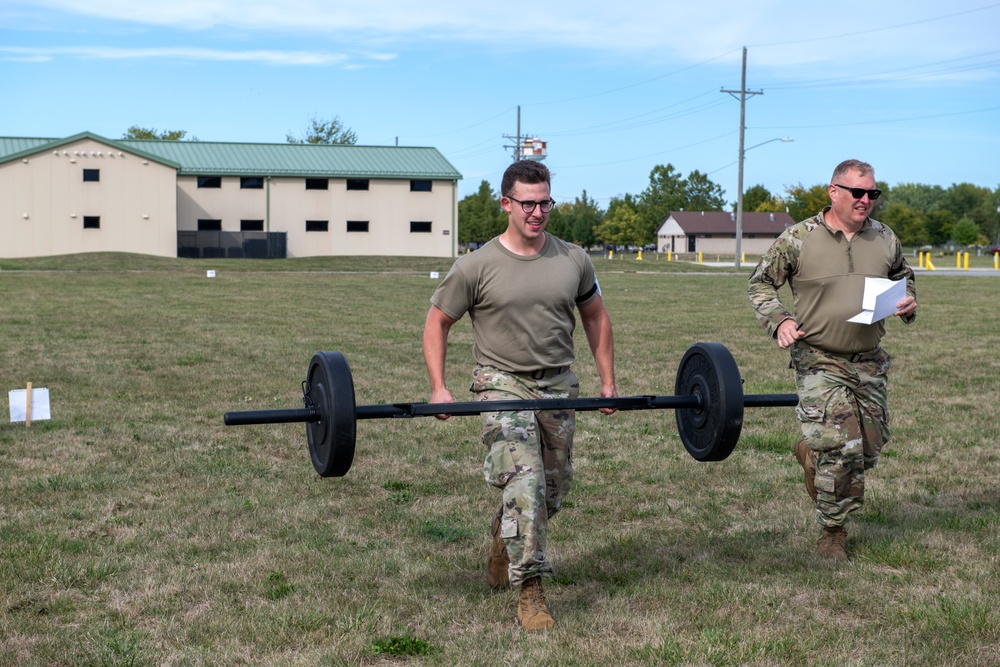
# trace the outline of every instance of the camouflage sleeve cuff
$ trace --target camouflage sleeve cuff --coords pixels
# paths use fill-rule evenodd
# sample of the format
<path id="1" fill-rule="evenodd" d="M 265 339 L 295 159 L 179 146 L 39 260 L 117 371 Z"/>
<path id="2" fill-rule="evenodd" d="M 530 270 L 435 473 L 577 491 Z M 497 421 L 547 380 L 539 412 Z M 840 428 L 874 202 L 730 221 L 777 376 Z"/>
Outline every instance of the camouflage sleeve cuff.
<path id="1" fill-rule="evenodd" d="M 771 338 L 776 338 L 778 329 L 782 322 L 793 318 L 792 314 L 786 311 L 783 311 L 766 316 L 762 321 L 763 326 Z"/>

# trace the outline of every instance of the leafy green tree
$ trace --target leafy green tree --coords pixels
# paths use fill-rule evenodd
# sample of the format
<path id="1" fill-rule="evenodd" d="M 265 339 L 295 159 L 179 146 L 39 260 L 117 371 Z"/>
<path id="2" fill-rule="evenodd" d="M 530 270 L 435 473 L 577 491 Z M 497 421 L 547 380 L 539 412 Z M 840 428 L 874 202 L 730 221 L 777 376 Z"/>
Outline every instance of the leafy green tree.
<path id="1" fill-rule="evenodd" d="M 612 212 L 605 215 L 603 221 L 596 230 L 597 239 L 604 243 L 619 245 L 644 245 L 645 230 L 642 226 L 638 213 L 632 208 L 625 206 L 619 206 Z"/>
<path id="2" fill-rule="evenodd" d="M 946 192 L 941 204 L 942 208 L 951 211 L 956 219 L 968 218 L 974 221 L 979 228 L 982 235 L 987 238 L 993 238 L 997 233 L 996 201 L 993 192 L 989 188 L 981 187 L 966 183 L 952 185 Z"/>
<path id="3" fill-rule="evenodd" d="M 596 242 L 595 230 L 603 220 L 604 213 L 594 199 L 590 198 L 584 189 L 582 195 L 575 198 L 572 203 L 563 204 L 557 207 L 566 235 L 560 237 L 585 247 L 589 247 Z M 552 227 L 552 217 L 550 213 L 549 227 Z"/>
<path id="4" fill-rule="evenodd" d="M 785 204 L 793 220 L 798 221 L 804 220 L 817 214 L 826 206 L 830 204 L 828 185 L 821 183 L 806 189 L 801 183 L 795 186 L 786 186 Z"/>
<path id="5" fill-rule="evenodd" d="M 608 208 L 604 214 L 605 216 L 612 213 L 620 207 L 625 207 L 630 208 L 633 212 L 637 212 L 640 206 L 638 198 L 630 193 L 625 193 L 627 194 L 613 197 L 610 201 Z"/>
<path id="6" fill-rule="evenodd" d="M 915 210 L 922 211 L 926 213 L 939 208 L 944 197 L 945 191 L 941 186 L 934 186 L 912 183 L 905 183 L 896 185 L 889 189 L 885 196 L 889 205 L 904 204 Z"/>
<path id="7" fill-rule="evenodd" d="M 188 132 L 183 130 L 163 131 L 161 132 L 155 129 L 140 127 L 134 125 L 128 128 L 122 137 L 125 140 L 152 140 L 175 141 L 182 141 Z M 189 141 L 198 141 L 197 137 L 192 137 Z"/>
<path id="8" fill-rule="evenodd" d="M 888 225 L 896 234 L 904 246 L 921 246 L 927 244 L 930 238 L 926 225 L 927 219 L 926 214 L 905 204 L 893 203 L 885 208 L 880 221 Z"/>
<path id="9" fill-rule="evenodd" d="M 686 199 L 684 209 L 692 211 L 724 211 L 726 204 L 723 189 L 709 179 L 707 175 L 695 170 L 689 174 L 685 182 L 684 192 Z M 662 223 L 662 217 L 659 222 Z"/>
<path id="10" fill-rule="evenodd" d="M 774 199 L 772 193 L 764 186 L 759 184 L 751 187 L 744 192 L 743 201 L 743 210 L 752 212 L 764 210 L 775 210 L 767 208 L 760 208 L 763 206 L 770 206 Z M 734 202 L 733 209 L 735 212 L 736 206 Z"/>
<path id="11" fill-rule="evenodd" d="M 883 211 L 889 203 L 888 199 L 885 193 L 889 192 L 889 187 L 887 183 L 880 181 L 876 181 L 876 188 L 882 191 L 883 194 L 875 201 L 873 206 L 869 215 L 872 219 L 882 220 L 882 213 Z"/>
<path id="12" fill-rule="evenodd" d="M 963 217 L 952 227 L 952 239 L 961 246 L 980 244 L 984 239 L 981 234 L 979 226 L 975 221 L 968 217 Z"/>
<path id="13" fill-rule="evenodd" d="M 357 134 L 343 123 L 338 116 L 328 120 L 320 119 L 313 115 L 303 138 L 296 137 L 290 133 L 286 133 L 286 142 L 296 144 L 329 144 L 352 145 L 357 143 Z"/>
<path id="14" fill-rule="evenodd" d="M 683 209 L 687 206 L 686 184 L 682 176 L 671 164 L 655 166 L 651 171 L 647 188 L 639 195 L 637 211 L 639 228 L 643 231 L 640 246 L 653 241 L 659 227 L 671 211 Z"/>
<path id="15" fill-rule="evenodd" d="M 487 241 L 501 233 L 506 228 L 506 216 L 501 206 L 499 193 L 494 193 L 488 181 L 482 180 L 477 193 L 464 197 L 458 204 L 458 242 L 464 244 L 473 242 L 480 243 Z"/>
<path id="16" fill-rule="evenodd" d="M 547 232 L 563 240 L 572 240 L 572 231 L 570 226 L 570 222 L 566 215 L 565 210 L 568 204 L 556 204 L 550 211 L 546 228 Z"/>
<path id="17" fill-rule="evenodd" d="M 935 245 L 940 245 L 948 241 L 951 237 L 952 233 L 952 229 L 955 224 L 956 220 L 955 216 L 949 211 L 943 209 L 931 210 L 926 215 L 926 229 L 928 233 L 928 243 Z"/>

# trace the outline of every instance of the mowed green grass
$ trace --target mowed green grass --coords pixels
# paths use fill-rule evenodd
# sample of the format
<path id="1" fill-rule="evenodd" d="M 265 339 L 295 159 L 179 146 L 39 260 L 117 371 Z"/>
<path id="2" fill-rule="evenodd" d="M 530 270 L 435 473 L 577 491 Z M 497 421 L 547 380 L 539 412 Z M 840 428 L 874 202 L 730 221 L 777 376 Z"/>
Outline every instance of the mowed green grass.
<path id="1" fill-rule="evenodd" d="M 351 363 L 358 404 L 422 401 L 429 395 L 419 340 L 430 296 L 449 260 L 364 258 L 215 263 L 101 255 L 0 262 L 0 383 L 3 393 L 30 383 L 50 390 L 52 419 L 30 425 L 0 422 L 0 665 L 11 665 L 719 665 L 1000 665 L 1000 512 L 998 434 L 1000 280 L 989 277 L 918 275 L 920 309 L 914 326 L 891 321 L 884 344 L 894 357 L 890 389 L 894 436 L 868 483 L 866 507 L 849 524 L 849 564 L 827 563 L 813 555 L 818 529 L 790 448 L 798 432 L 793 408 L 747 409 L 741 443 L 726 462 L 698 463 L 684 452 L 671 411 L 580 414 L 575 454 L 576 483 L 563 512 L 551 521 L 549 547 L 558 575 L 545 587 L 558 627 L 542 634 L 523 633 L 514 620 L 516 592 L 490 592 L 483 573 L 489 519 L 499 495 L 482 480 L 477 418 L 360 421 L 355 463 L 346 477 L 322 479 L 311 468 L 302 425 L 224 427 L 226 410 L 301 407 L 301 382 L 314 351 L 340 349 Z M 746 393 L 793 392 L 787 358 L 757 325 L 746 298 L 746 275 L 677 264 L 597 261 L 599 277 L 615 327 L 620 394 L 672 394 L 677 364 L 687 347 L 698 341 L 724 342 L 740 364 Z M 467 319 L 452 329 L 448 373 L 455 398 L 467 401 L 472 339 Z M 584 396 L 595 395 L 599 382 L 580 330 L 577 371 Z"/>

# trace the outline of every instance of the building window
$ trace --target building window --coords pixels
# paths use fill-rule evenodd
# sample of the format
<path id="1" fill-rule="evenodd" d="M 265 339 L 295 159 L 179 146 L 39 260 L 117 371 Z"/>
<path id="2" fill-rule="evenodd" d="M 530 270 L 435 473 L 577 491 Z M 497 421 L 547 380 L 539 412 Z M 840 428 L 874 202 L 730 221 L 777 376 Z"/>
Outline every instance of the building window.
<path id="1" fill-rule="evenodd" d="M 197 176 L 197 188 L 221 188 L 221 176 Z"/>
<path id="2" fill-rule="evenodd" d="M 410 192 L 428 192 L 432 191 L 432 180 L 410 180 Z"/>
<path id="3" fill-rule="evenodd" d="M 218 219 L 199 219 L 197 222 L 197 227 L 198 231 L 222 231 L 222 221 Z"/>
<path id="4" fill-rule="evenodd" d="M 263 189 L 264 181 L 263 177 L 241 177 L 240 184 L 241 189 Z"/>
<path id="5" fill-rule="evenodd" d="M 347 224 L 347 232 L 369 232 L 369 221 L 354 221 L 348 220 L 346 224 Z"/>
<path id="6" fill-rule="evenodd" d="M 241 224 L 240 231 L 244 232 L 251 231 L 264 231 L 264 220 L 241 220 Z"/>
<path id="7" fill-rule="evenodd" d="M 325 220 L 306 220 L 306 232 L 328 232 L 329 226 L 329 221 Z"/>
<path id="8" fill-rule="evenodd" d="M 430 233 L 431 231 L 432 223 L 429 221 L 410 221 L 410 233 Z"/>
<path id="9" fill-rule="evenodd" d="M 100 229 L 100 216 L 83 216 L 83 229 Z"/>
<path id="10" fill-rule="evenodd" d="M 323 178 L 305 178 L 305 190 L 328 190 L 328 183 L 329 179 Z"/>
<path id="11" fill-rule="evenodd" d="M 83 169 L 83 182 L 100 182 L 100 169 Z"/>
<path id="12" fill-rule="evenodd" d="M 369 190 L 369 179 L 347 179 L 346 184 L 346 190 L 361 190 L 365 191 Z"/>

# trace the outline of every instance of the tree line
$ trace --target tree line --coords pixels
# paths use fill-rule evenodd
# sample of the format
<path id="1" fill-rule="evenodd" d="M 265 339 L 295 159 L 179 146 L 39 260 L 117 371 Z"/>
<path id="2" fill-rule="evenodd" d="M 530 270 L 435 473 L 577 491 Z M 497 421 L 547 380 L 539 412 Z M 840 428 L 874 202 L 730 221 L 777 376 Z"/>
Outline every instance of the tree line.
<path id="1" fill-rule="evenodd" d="M 736 210 L 736 203 L 727 204 L 723 189 L 697 170 L 684 177 L 671 164 L 654 166 L 646 188 L 638 195 L 626 194 L 612 198 L 605 210 L 584 191 L 571 202 L 558 203 L 549 215 L 548 229 L 552 234 L 585 247 L 607 244 L 643 247 L 656 242 L 656 231 L 672 210 L 711 211 Z M 888 225 L 906 246 L 942 245 L 951 242 L 962 246 L 1000 244 L 1000 185 L 995 190 L 966 183 L 942 186 L 905 183 L 890 187 L 887 183 L 877 182 L 883 193 L 870 216 Z M 458 242 L 464 245 L 486 242 L 506 229 L 507 218 L 500 204 L 500 193 L 493 190 L 488 181 L 483 180 L 477 192 L 463 198 L 458 204 Z M 826 183 L 808 187 L 798 184 L 786 187 L 782 195 L 773 194 L 763 185 L 753 185 L 744 194 L 744 212 L 787 212 L 796 222 L 813 216 L 830 203 Z"/>
<path id="2" fill-rule="evenodd" d="M 571 202 L 560 203 L 550 212 L 548 228 L 554 235 L 586 247 L 602 244 L 642 246 L 656 242 L 656 231 L 672 210 L 721 211 L 727 207 L 723 189 L 697 170 L 684 177 L 670 164 L 656 166 L 651 170 L 647 187 L 638 195 L 626 194 L 612 198 L 605 210 L 584 191 Z M 942 245 L 951 242 L 964 246 L 978 245 L 1000 247 L 1000 186 L 995 190 L 966 183 L 954 184 L 948 188 L 906 182 L 890 188 L 885 182 L 877 182 L 883 194 L 877 201 L 871 217 L 888 224 L 906 246 Z M 462 199 L 458 204 L 458 240 L 460 244 L 482 243 L 501 233 L 506 227 L 506 217 L 500 205 L 500 195 L 483 179 L 477 192 Z M 744 194 L 744 211 L 774 212 L 787 211 L 796 222 L 814 215 L 829 203 L 826 183 L 807 187 L 799 184 L 786 187 L 784 195 L 773 194 L 762 185 L 753 185 Z M 287 143 L 312 144 L 357 144 L 357 134 L 336 116 L 326 119 L 313 116 L 301 135 L 286 134 Z M 123 139 L 184 141 L 188 133 L 183 130 L 159 130 L 132 125 L 123 135 Z"/>

